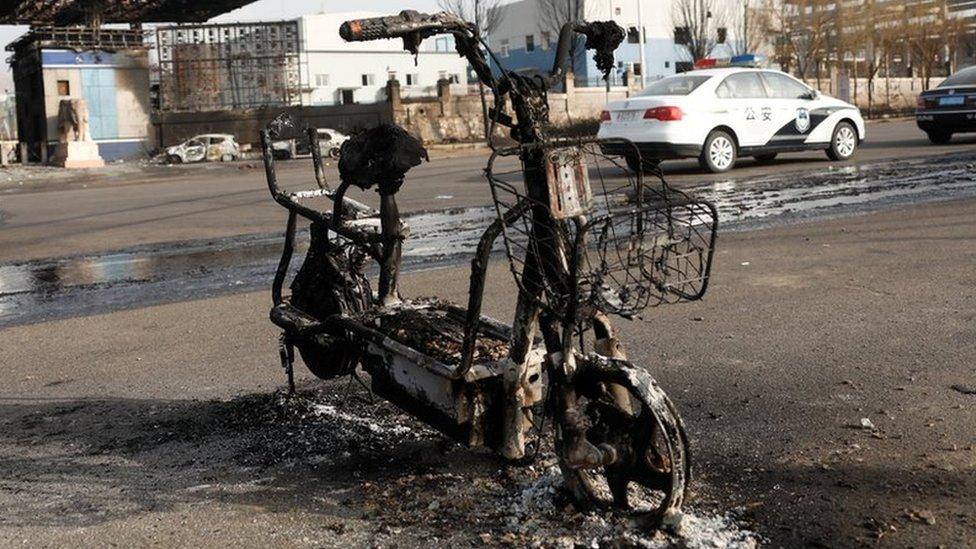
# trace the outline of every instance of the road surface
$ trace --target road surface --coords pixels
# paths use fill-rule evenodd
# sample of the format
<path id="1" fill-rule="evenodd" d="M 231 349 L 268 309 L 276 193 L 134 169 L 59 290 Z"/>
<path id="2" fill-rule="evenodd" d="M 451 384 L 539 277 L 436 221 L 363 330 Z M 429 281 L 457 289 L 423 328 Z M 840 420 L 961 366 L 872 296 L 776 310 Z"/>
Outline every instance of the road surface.
<path id="1" fill-rule="evenodd" d="M 20 185 L 17 179 L 5 182 L 0 175 L 0 264 L 29 259 L 64 256 L 127 248 L 142 244 L 213 238 L 282 230 L 286 213 L 269 199 L 260 161 L 226 164 L 122 169 L 116 166 L 108 175 L 86 174 L 68 181 L 47 171 Z M 711 182 L 755 178 L 763 175 L 827 170 L 831 167 L 969 151 L 976 145 L 976 137 L 961 136 L 948 146 L 931 146 L 911 121 L 870 123 L 868 127 L 868 141 L 854 159 L 846 164 L 829 162 L 823 153 L 786 154 L 769 166 L 758 166 L 750 159 L 743 160 L 743 167 L 721 176 L 702 174 L 693 161 L 667 162 L 664 166 L 670 182 L 683 187 Z M 487 204 L 490 199 L 488 186 L 482 176 L 487 157 L 482 154 L 437 159 L 412 171 L 398 199 L 403 212 L 444 209 Z M 314 187 L 308 161 L 282 162 L 280 172 L 283 183 L 293 189 Z M 351 192 L 351 196 L 373 201 L 375 192 L 358 194 Z M 333 182 L 337 176 L 333 169 L 329 172 Z"/>
<path id="2" fill-rule="evenodd" d="M 304 547 L 397 546 L 407 547 L 556 544 L 628 541 L 602 518 L 575 515 L 549 490 L 546 454 L 532 468 L 507 467 L 487 454 L 449 444 L 345 382 L 306 385 L 310 377 L 301 370 L 302 398 L 289 406 L 273 394 L 285 381 L 277 365 L 276 332 L 266 318 L 270 296 L 264 291 L 0 329 L 0 546 L 219 545 Z M 696 476 L 689 511 L 719 531 L 693 534 L 706 539 L 741 539 L 743 529 L 756 532 L 776 547 L 964 547 L 976 544 L 976 397 L 963 391 L 976 385 L 976 223 L 976 201 L 968 200 L 761 231 L 722 235 L 709 296 L 702 302 L 654 309 L 646 323 L 621 323 L 621 336 L 633 360 L 651 370 L 684 415 L 694 451 Z M 465 297 L 464 269 L 408 274 L 402 286 L 409 295 L 439 295 L 461 303 Z M 490 273 L 486 312 L 507 320 L 514 294 L 505 266 L 496 264 Z"/>

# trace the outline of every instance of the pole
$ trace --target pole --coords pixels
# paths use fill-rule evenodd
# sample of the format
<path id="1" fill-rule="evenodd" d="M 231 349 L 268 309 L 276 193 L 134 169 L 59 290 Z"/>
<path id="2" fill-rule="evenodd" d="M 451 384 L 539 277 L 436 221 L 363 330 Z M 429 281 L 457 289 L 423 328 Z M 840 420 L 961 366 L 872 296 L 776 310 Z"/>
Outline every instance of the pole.
<path id="1" fill-rule="evenodd" d="M 637 0 L 638 37 L 639 41 L 641 73 L 640 76 L 641 88 L 643 89 L 646 85 L 647 64 L 646 61 L 646 41 L 642 6 L 643 4 L 643 0 Z"/>
<path id="2" fill-rule="evenodd" d="M 490 131 L 488 121 L 488 111 L 485 93 L 484 84 L 479 80 L 479 93 L 482 110 L 483 124 L 484 134 L 486 141 L 490 139 Z M 475 19 L 476 31 L 480 39 L 481 36 L 481 23 L 480 0 L 474 0 Z M 483 47 L 479 42 L 477 46 L 479 49 Z"/>

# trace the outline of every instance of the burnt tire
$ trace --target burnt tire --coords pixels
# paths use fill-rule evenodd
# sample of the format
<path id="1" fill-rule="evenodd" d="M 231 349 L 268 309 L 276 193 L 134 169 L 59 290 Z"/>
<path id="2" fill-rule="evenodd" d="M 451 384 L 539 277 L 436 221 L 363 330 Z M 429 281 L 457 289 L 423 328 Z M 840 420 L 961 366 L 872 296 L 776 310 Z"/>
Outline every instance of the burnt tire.
<path id="1" fill-rule="evenodd" d="M 341 155 L 341 149 L 338 147 L 332 147 L 329 151 L 328 156 L 329 154 L 329 157 L 335 160 L 339 159 Z"/>
<path id="2" fill-rule="evenodd" d="M 302 338 L 296 341 L 295 345 L 303 361 L 310 372 L 321 380 L 328 380 L 347 375 L 353 372 L 360 359 L 361 353 L 357 348 L 348 342 L 335 340 L 326 336 L 320 336 L 316 338 Z"/>
<path id="3" fill-rule="evenodd" d="M 931 131 L 926 133 L 929 140 L 932 144 L 939 145 L 943 145 L 948 144 L 951 140 L 953 135 L 952 132 L 940 131 Z"/>
<path id="4" fill-rule="evenodd" d="M 181 157 L 177 155 L 168 155 L 167 158 L 167 163 L 172 164 L 182 164 L 183 162 Z"/>
<path id="5" fill-rule="evenodd" d="M 313 222 L 310 228 L 310 244 L 305 260 L 292 282 L 291 305 L 316 319 L 323 319 L 335 315 L 351 316 L 360 313 L 372 307 L 372 292 L 368 279 L 363 272 L 365 259 L 360 249 L 353 245 L 339 244 L 329 240 L 329 226 L 321 222 Z M 354 369 L 360 357 L 360 349 L 341 333 L 330 335 L 325 334 L 296 338 L 295 344 L 307 367 L 313 374 L 322 379 L 331 379 L 346 375 Z"/>
<path id="6" fill-rule="evenodd" d="M 577 398 L 577 418 L 582 414 L 584 430 L 577 422 L 575 428 L 564 413 L 556 425 L 556 449 L 561 471 L 577 508 L 583 511 L 615 509 L 631 516 L 640 527 L 651 529 L 658 528 L 680 514 L 692 475 L 690 449 L 683 423 L 673 404 L 654 379 L 645 371 L 626 362 L 591 356 L 582 361 L 573 383 Z M 569 457 L 571 443 L 581 435 L 594 447 L 613 447 L 617 459 L 613 464 L 592 468 L 575 468 Z M 624 390 L 628 400 L 623 411 L 615 392 L 616 386 Z"/>
<path id="7" fill-rule="evenodd" d="M 856 151 L 858 146 L 858 136 L 857 131 L 851 123 L 846 121 L 839 122 L 833 132 L 829 148 L 826 150 L 828 158 L 834 161 L 844 161 L 850 159 Z"/>

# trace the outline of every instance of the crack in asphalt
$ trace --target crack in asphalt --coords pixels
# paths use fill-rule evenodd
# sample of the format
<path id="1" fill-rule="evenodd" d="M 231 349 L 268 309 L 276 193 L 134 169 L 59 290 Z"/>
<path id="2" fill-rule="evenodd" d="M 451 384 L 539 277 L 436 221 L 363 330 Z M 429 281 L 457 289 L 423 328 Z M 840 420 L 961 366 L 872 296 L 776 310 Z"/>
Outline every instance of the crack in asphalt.
<path id="1" fill-rule="evenodd" d="M 49 259 L 0 265 L 0 328 L 12 326 L 269 288 L 281 253 L 282 235 L 276 232 L 236 236 L 227 238 L 151 245 L 92 255 Z M 976 197 L 976 155 L 970 153 L 836 168 L 817 173 L 780 174 L 745 180 L 722 181 L 686 189 L 700 198 L 713 202 L 719 210 L 721 231 L 746 231 L 842 216 L 853 216 L 910 204 Z M 405 217 L 412 231 L 404 250 L 404 272 L 459 266 L 470 259 L 485 228 L 495 219 L 494 206 L 485 206 L 416 213 Z M 308 242 L 307 231 L 300 231 L 292 270 L 296 269 Z"/>

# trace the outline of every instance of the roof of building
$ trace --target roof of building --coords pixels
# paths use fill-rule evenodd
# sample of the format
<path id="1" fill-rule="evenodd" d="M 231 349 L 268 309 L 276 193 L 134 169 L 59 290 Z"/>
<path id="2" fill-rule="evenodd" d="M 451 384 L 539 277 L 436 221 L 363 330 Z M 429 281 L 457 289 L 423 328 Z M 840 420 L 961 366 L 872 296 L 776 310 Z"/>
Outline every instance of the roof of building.
<path id="1" fill-rule="evenodd" d="M 103 23 L 197 22 L 201 22 L 252 3 L 255 0 L 103 0 L 98 19 Z M 0 24 L 59 25 L 88 24 L 92 19 L 92 2 L 88 0 L 10 0 L 0 3 Z"/>

